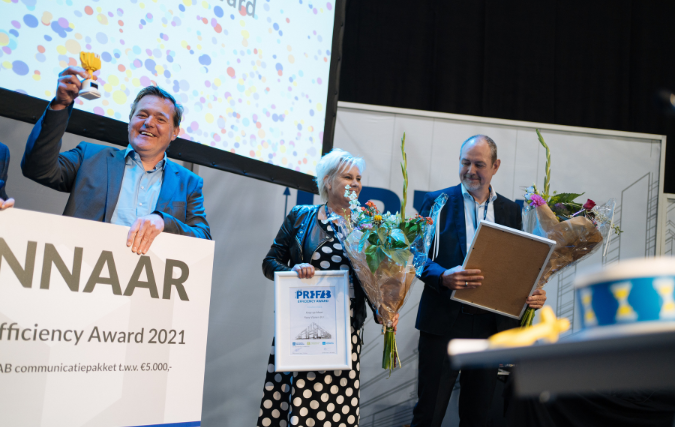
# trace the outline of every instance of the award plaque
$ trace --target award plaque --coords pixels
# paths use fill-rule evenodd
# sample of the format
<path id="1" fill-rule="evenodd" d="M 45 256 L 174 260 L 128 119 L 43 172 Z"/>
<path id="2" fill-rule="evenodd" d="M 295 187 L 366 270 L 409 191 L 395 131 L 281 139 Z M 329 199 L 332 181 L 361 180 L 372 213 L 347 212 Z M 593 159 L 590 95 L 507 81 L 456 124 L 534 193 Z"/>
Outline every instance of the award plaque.
<path id="1" fill-rule="evenodd" d="M 352 370 L 348 271 L 344 270 L 316 271 L 312 279 L 299 279 L 296 272 L 275 272 L 275 342 L 276 372 L 303 371 Z"/>

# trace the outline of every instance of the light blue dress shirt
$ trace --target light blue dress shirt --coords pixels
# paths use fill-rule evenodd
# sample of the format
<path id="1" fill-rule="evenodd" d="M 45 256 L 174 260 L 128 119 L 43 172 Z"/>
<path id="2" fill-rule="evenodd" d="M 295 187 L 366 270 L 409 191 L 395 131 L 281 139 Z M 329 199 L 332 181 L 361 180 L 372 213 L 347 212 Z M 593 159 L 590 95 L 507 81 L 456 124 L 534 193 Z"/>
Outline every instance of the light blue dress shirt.
<path id="1" fill-rule="evenodd" d="M 131 226 L 137 218 L 151 214 L 155 209 L 162 185 L 165 165 L 167 160 L 166 154 L 153 170 L 145 171 L 139 154 L 129 144 L 125 152 L 125 168 L 119 197 L 110 222 L 118 225 Z"/>
<path id="2" fill-rule="evenodd" d="M 483 220 L 495 223 L 494 205 L 497 195 L 492 186 L 490 186 L 490 194 L 488 200 L 482 204 L 478 204 L 462 183 L 461 186 L 461 191 L 463 196 L 465 217 L 466 233 L 466 246 L 467 250 L 471 246 L 477 227 L 481 220 Z"/>

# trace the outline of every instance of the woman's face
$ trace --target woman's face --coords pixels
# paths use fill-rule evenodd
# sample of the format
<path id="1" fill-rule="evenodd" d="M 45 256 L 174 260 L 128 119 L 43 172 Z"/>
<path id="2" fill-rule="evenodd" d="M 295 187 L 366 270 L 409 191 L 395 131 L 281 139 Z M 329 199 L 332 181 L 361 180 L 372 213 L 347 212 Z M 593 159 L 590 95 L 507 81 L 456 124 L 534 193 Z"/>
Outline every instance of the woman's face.
<path id="1" fill-rule="evenodd" d="M 351 169 L 342 171 L 334 178 L 333 182 L 328 185 L 329 201 L 333 201 L 342 204 L 349 199 L 344 196 L 345 192 L 345 186 L 350 185 L 350 191 L 355 191 L 358 197 L 362 188 L 361 180 L 362 178 L 358 167 L 354 165 Z"/>

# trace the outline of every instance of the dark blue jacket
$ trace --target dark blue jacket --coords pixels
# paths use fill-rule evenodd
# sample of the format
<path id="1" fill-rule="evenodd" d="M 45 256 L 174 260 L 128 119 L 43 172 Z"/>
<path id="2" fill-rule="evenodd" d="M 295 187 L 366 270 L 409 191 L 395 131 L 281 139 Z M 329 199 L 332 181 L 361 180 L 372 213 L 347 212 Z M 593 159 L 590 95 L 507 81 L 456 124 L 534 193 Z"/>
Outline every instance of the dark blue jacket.
<path id="1" fill-rule="evenodd" d="M 8 171 L 10 158 L 10 153 L 8 147 L 0 142 L 0 199 L 5 200 L 9 198 L 6 192 L 6 184 L 8 175 Z"/>
<path id="2" fill-rule="evenodd" d="M 60 153 L 61 139 L 65 132 L 73 105 L 68 108 L 57 111 L 47 109 L 33 129 L 29 137 L 21 165 L 24 176 L 58 191 L 71 193 L 63 215 L 103 222 L 110 222 L 119 197 L 125 168 L 124 150 L 85 142 L 80 143 L 75 149 Z M 210 230 L 203 203 L 203 179 L 180 165 L 168 160 L 165 166 L 162 186 L 155 211 L 163 217 L 165 225 L 164 232 L 207 239 L 211 239 Z"/>
<path id="3" fill-rule="evenodd" d="M 429 193 L 425 197 L 420 213 L 424 216 L 428 216 L 436 198 L 443 193 L 448 194 L 448 200 L 442 211 L 437 225 L 440 229 L 439 253 L 434 261 L 428 260 L 423 271 L 421 278 L 425 285 L 419 306 L 416 324 L 416 328 L 425 332 L 438 335 L 448 335 L 461 309 L 461 304 L 450 299 L 452 291 L 441 284 L 441 276 L 446 270 L 463 264 L 467 252 L 464 202 L 460 185 Z M 522 226 L 522 217 L 520 205 L 498 194 L 494 203 L 495 223 L 521 230 Z M 513 328 L 518 326 L 518 320 L 497 314 L 497 327 L 499 331 Z"/>

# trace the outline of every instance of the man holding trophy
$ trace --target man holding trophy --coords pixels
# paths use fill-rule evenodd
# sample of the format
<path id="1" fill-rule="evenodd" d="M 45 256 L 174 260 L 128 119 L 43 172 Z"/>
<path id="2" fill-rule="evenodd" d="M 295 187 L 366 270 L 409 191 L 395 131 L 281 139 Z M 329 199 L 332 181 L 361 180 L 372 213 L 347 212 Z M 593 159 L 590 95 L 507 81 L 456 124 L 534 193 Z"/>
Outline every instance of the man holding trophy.
<path id="1" fill-rule="evenodd" d="M 68 67 L 59 74 L 56 96 L 36 124 L 29 137 L 21 165 L 24 176 L 58 191 L 71 193 L 63 215 L 122 225 L 130 227 L 126 243 L 135 254 L 145 254 L 156 237 L 162 232 L 212 239 L 203 204 L 203 178 L 168 159 L 165 152 L 178 135 L 183 109 L 170 94 L 156 86 L 145 87 L 138 94 L 131 107 L 128 128 L 128 145 L 125 150 L 84 142 L 72 150 L 60 153 L 61 139 L 66 130 L 75 99 L 82 93 L 83 83 L 79 78 L 91 79 L 91 66 L 87 70 L 74 66 Z M 93 87 L 90 83 L 86 94 L 91 95 Z"/>

